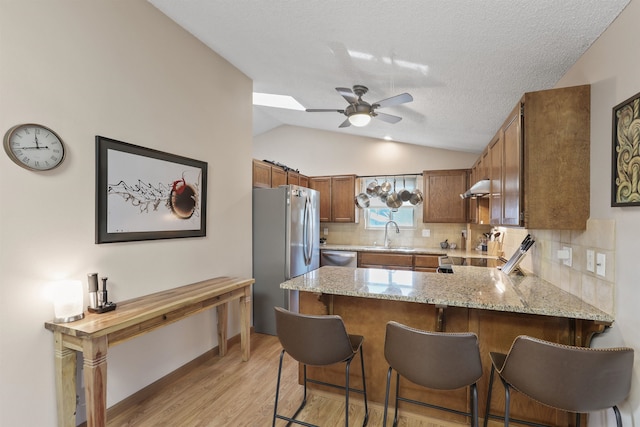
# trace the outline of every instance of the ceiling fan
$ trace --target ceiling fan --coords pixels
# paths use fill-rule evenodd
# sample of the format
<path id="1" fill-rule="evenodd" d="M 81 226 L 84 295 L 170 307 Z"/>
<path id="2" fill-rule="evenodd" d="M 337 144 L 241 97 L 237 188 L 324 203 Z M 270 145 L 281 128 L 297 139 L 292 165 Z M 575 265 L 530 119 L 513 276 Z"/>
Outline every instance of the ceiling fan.
<path id="1" fill-rule="evenodd" d="M 348 118 L 338 127 L 343 128 L 352 125 L 360 127 L 365 126 L 369 123 L 373 116 L 388 123 L 394 124 L 403 119 L 397 116 L 378 112 L 375 110 L 382 108 L 393 106 L 413 101 L 413 97 L 409 93 L 404 93 L 370 104 L 362 100 L 362 96 L 368 92 L 368 88 L 362 85 L 354 85 L 353 89 L 337 87 L 336 89 L 339 94 L 345 98 L 349 104 L 345 109 L 306 109 L 307 112 L 337 112 L 345 115 Z"/>

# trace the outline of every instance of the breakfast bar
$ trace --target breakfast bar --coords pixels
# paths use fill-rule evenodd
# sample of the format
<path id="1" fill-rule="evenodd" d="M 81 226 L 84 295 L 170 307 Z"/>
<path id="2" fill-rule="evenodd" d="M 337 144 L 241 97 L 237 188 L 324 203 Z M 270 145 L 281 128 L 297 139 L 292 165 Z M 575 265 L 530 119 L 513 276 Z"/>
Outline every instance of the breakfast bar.
<path id="1" fill-rule="evenodd" d="M 338 314 L 344 319 L 348 332 L 365 336 L 365 368 L 370 399 L 375 402 L 384 403 L 387 365 L 384 355 L 384 337 L 386 322 L 393 320 L 418 329 L 451 332 L 475 332 L 478 336 L 482 358 L 484 374 L 478 383 L 481 417 L 485 408 L 490 366 L 489 353 L 493 351 L 507 352 L 516 336 L 527 335 L 569 345 L 588 346 L 593 335 L 601 332 L 615 321 L 613 317 L 538 277 L 529 275 L 507 275 L 496 268 L 454 266 L 451 274 L 365 268 L 330 267 L 326 266 L 280 284 L 299 305 L 299 312 L 309 314 Z M 549 408 L 515 394 L 511 406 L 513 415 L 533 422 L 555 425 L 570 425 L 572 417 L 567 413 Z M 468 412 L 469 399 L 465 389 L 449 391 L 429 391 L 403 381 L 404 394 L 416 399 Z M 330 381 L 340 381 L 343 374 L 339 369 L 309 367 L 309 374 Z M 411 406 L 411 411 L 420 411 L 430 416 L 460 422 L 466 422 L 460 415 Z M 503 414 L 504 400 L 494 398 L 491 413 Z"/>

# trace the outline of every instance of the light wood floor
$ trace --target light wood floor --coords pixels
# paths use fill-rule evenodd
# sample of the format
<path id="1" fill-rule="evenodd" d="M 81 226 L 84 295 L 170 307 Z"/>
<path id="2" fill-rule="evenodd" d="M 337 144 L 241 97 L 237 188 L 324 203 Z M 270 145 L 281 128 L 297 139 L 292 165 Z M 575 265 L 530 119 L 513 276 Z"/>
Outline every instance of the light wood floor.
<path id="1" fill-rule="evenodd" d="M 251 334 L 251 360 L 242 363 L 239 343 L 231 344 L 227 356 L 220 358 L 215 356 L 171 383 L 165 383 L 149 397 L 110 416 L 108 427 L 120 426 L 223 427 L 271 427 L 279 356 L 281 348 L 276 337 L 260 334 Z M 325 427 L 344 426 L 344 399 L 340 395 L 310 390 L 308 398 L 308 403 L 298 419 Z M 286 355 L 280 397 L 279 412 L 291 415 L 302 398 L 302 386 L 297 383 L 297 363 Z M 460 427 L 460 425 L 431 419 L 401 411 L 400 427 Z M 349 417 L 351 426 L 362 426 L 364 409 L 360 395 L 353 395 L 350 401 Z M 372 427 L 382 426 L 383 410 L 382 405 L 370 404 L 370 417 L 368 425 Z M 278 419 L 277 426 L 283 426 L 287 423 Z M 392 411 L 387 425 L 391 425 Z"/>

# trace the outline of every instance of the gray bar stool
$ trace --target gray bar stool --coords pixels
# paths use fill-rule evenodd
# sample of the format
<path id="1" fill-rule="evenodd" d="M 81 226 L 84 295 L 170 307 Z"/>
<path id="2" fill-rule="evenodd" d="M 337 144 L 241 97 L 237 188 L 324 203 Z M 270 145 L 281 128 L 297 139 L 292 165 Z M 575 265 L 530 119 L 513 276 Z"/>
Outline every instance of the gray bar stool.
<path id="1" fill-rule="evenodd" d="M 600 349 L 570 346 L 550 342 L 527 336 L 518 336 L 514 341 L 508 354 L 494 352 L 490 353 L 492 364 L 484 422 L 486 427 L 489 418 L 504 419 L 504 425 L 508 426 L 510 422 L 539 426 L 540 424 L 510 418 L 510 392 L 512 388 L 545 405 L 560 410 L 576 413 L 576 425 L 580 427 L 580 414 L 584 413 L 612 408 L 615 414 L 617 425 L 621 427 L 622 423 L 617 405 L 627 397 L 630 391 L 634 353 L 632 348 L 614 348 Z M 494 372 L 497 372 L 505 388 L 505 417 L 490 414 L 491 400 Z"/>
<path id="2" fill-rule="evenodd" d="M 383 426 L 386 427 L 392 370 L 396 371 L 395 408 L 393 427 L 398 424 L 398 402 L 402 401 L 471 417 L 473 427 L 478 425 L 478 396 L 476 383 L 481 377 L 483 373 L 477 335 L 473 333 L 451 333 L 422 331 L 392 321 L 387 323 L 384 354 L 389 366 L 387 378 Z M 401 376 L 418 385 L 432 389 L 451 390 L 470 386 L 471 412 L 466 412 L 405 398 L 399 395 L 399 384 Z"/>
<path id="3" fill-rule="evenodd" d="M 358 335 L 351 335 L 347 333 L 345 326 L 341 317 L 336 315 L 323 315 L 319 316 L 294 313 L 279 307 L 275 307 L 276 321 L 276 332 L 283 348 L 280 355 L 276 395 L 274 409 L 273 426 L 275 427 L 276 419 L 282 419 L 289 422 L 311 427 L 318 427 L 295 419 L 306 404 L 307 398 L 307 383 L 313 383 L 343 389 L 345 393 L 345 427 L 349 426 L 349 392 L 363 393 L 365 410 L 363 426 L 367 425 L 369 416 L 366 389 L 364 359 L 362 349 L 363 337 Z M 278 414 L 278 403 L 283 359 L 285 352 L 298 362 L 303 364 L 304 389 L 303 400 L 293 416 L 289 417 Z M 326 366 L 341 362 L 345 364 L 345 385 L 338 385 L 307 378 L 307 365 L 314 366 Z M 350 387 L 350 364 L 358 352 L 360 355 L 362 374 L 362 390 Z"/>

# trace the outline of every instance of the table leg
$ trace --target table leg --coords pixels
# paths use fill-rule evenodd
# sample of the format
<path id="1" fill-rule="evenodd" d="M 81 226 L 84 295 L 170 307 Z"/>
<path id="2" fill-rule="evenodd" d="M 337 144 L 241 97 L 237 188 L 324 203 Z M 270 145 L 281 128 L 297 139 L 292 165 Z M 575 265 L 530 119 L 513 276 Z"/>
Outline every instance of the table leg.
<path id="1" fill-rule="evenodd" d="M 59 332 L 54 332 L 54 338 L 55 342 L 54 346 L 55 360 L 55 379 L 57 406 L 58 427 L 76 427 L 76 421 L 76 351 L 64 347 L 62 334 Z"/>
<path id="2" fill-rule="evenodd" d="M 246 286 L 244 289 L 244 294 L 240 299 L 241 335 L 241 339 L 242 361 L 248 361 L 250 357 L 250 335 L 252 303 L 251 296 L 251 286 Z"/>
<path id="3" fill-rule="evenodd" d="M 217 323 L 218 338 L 218 342 L 219 356 L 222 357 L 226 355 L 227 351 L 227 346 L 228 338 L 227 334 L 228 324 L 228 303 L 224 303 L 216 307 L 217 311 L 218 325 Z"/>
<path id="4" fill-rule="evenodd" d="M 101 427 L 106 426 L 107 417 L 106 417 L 107 355 L 108 341 L 106 335 L 92 340 L 83 340 L 84 369 L 85 392 L 87 419 L 87 427 Z"/>

